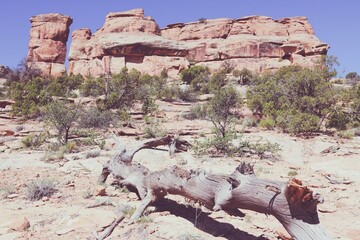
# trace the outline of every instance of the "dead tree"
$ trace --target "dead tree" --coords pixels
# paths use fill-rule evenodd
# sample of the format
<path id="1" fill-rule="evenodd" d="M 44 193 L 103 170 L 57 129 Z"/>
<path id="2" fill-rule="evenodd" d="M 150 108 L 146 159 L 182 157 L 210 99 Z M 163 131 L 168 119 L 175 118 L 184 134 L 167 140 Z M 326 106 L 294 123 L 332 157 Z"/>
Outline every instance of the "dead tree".
<path id="1" fill-rule="evenodd" d="M 113 132 L 113 138 L 115 142 L 116 146 L 116 152 L 112 159 L 105 164 L 104 164 L 101 175 L 99 179 L 99 183 L 104 183 L 109 175 L 112 174 L 121 187 L 126 187 L 131 191 L 136 193 L 139 198 L 142 199 L 146 196 L 146 189 L 142 184 L 144 176 L 146 176 L 150 170 L 140 164 L 132 164 L 132 160 L 135 154 L 139 151 L 143 149 L 153 149 L 159 146 L 169 146 L 169 151 L 170 155 L 174 155 L 175 151 L 181 152 L 182 151 L 187 151 L 187 149 L 190 145 L 187 141 L 178 139 L 176 136 L 168 135 L 164 137 L 157 139 L 150 140 L 139 144 L 132 149 L 128 150 L 125 145 L 121 143 Z"/>
<path id="2" fill-rule="evenodd" d="M 319 195 L 315 194 L 298 180 L 293 179 L 288 182 L 282 182 L 256 178 L 253 170 L 253 166 L 242 162 L 230 176 L 225 176 L 210 174 L 205 171 L 200 169 L 188 171 L 177 166 L 172 167 L 159 171 L 151 172 L 147 169 L 139 164 L 136 165 L 131 163 L 131 158 L 124 157 L 122 161 L 121 155 L 117 154 L 121 157 L 114 158 L 110 161 L 108 169 L 116 178 L 121 179 L 123 184 L 132 186 L 137 189 L 142 200 L 140 204 L 131 218 L 138 219 L 148 206 L 168 194 L 180 195 L 192 200 L 200 202 L 207 208 L 215 211 L 226 210 L 246 209 L 261 213 L 272 215 L 280 222 L 294 239 L 331 239 L 320 224 L 317 209 L 317 204 L 323 201 Z M 140 146 L 134 150 L 129 152 L 129 156 L 146 146 L 152 146 L 161 143 L 168 142 L 168 140 L 155 141 Z"/>

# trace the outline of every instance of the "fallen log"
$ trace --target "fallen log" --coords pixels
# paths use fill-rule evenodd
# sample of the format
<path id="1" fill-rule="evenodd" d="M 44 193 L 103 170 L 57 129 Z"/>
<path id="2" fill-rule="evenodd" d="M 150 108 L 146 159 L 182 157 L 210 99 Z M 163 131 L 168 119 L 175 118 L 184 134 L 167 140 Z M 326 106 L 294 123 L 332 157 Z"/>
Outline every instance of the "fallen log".
<path id="1" fill-rule="evenodd" d="M 132 164 L 132 160 L 135 154 L 139 151 L 143 149 L 153 149 L 159 146 L 169 146 L 169 152 L 171 156 L 176 152 L 186 151 L 192 145 L 186 141 L 178 139 L 176 136 L 168 135 L 164 137 L 157 139 L 149 140 L 140 144 L 136 146 L 132 149 L 127 149 L 125 145 L 121 143 L 113 132 L 113 138 L 115 142 L 116 146 L 116 153 L 111 160 L 104 164 L 101 175 L 99 178 L 99 183 L 104 183 L 109 175 L 112 174 L 121 187 L 126 187 L 130 191 L 136 193 L 139 199 L 143 199 L 146 194 L 146 190 L 142 183 L 143 177 L 149 173 L 149 169 L 148 169 L 140 164 Z"/>
<path id="2" fill-rule="evenodd" d="M 143 148 L 143 146 L 151 146 L 165 143 L 170 141 L 162 139 L 158 139 L 140 146 L 126 155 L 119 154 L 110 161 L 107 174 L 111 173 L 126 186 L 130 186 L 136 190 L 140 199 L 143 199 L 130 219 L 134 220 L 139 218 L 149 205 L 164 197 L 168 194 L 179 195 L 192 200 L 199 202 L 209 209 L 216 211 L 222 210 L 230 212 L 239 209 L 246 209 L 261 213 L 272 215 L 280 222 L 294 239 L 330 239 L 329 235 L 320 224 L 317 209 L 317 204 L 323 202 L 322 197 L 304 186 L 300 180 L 292 179 L 287 182 L 283 182 L 264 179 L 259 179 L 254 175 L 253 166 L 247 163 L 241 163 L 230 176 L 226 176 L 211 174 L 201 169 L 191 170 L 188 171 L 177 166 L 170 167 L 163 170 L 152 172 L 140 164 L 131 164 L 133 153 Z"/>

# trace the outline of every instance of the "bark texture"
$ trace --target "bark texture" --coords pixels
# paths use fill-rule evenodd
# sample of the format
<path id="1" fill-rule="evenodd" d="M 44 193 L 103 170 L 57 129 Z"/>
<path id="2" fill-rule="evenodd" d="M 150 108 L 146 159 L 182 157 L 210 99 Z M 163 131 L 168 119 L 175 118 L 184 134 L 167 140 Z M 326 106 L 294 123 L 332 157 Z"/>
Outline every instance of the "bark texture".
<path id="1" fill-rule="evenodd" d="M 261 213 L 273 215 L 285 228 L 294 239 L 330 239 L 329 235 L 320 224 L 317 209 L 317 204 L 323 202 L 322 196 L 314 193 L 299 180 L 294 179 L 284 182 L 256 178 L 254 174 L 253 165 L 242 162 L 230 176 L 215 175 L 208 173 L 202 169 L 188 170 L 175 166 L 170 167 L 163 170 L 151 172 L 141 164 L 132 164 L 131 160 L 135 153 L 141 149 L 168 144 L 175 146 L 173 137 L 169 136 L 164 138 L 147 142 L 128 152 L 121 146 L 120 150 L 103 170 L 101 180 L 106 180 L 106 176 L 112 173 L 117 180 L 124 186 L 130 187 L 137 192 L 139 197 L 142 201 L 131 218 L 136 219 L 140 217 L 147 207 L 168 194 L 179 195 L 203 204 L 207 208 L 214 211 L 223 210 L 227 212 L 231 212 L 241 209 L 246 209 Z M 184 146 L 185 142 L 179 145 Z"/>

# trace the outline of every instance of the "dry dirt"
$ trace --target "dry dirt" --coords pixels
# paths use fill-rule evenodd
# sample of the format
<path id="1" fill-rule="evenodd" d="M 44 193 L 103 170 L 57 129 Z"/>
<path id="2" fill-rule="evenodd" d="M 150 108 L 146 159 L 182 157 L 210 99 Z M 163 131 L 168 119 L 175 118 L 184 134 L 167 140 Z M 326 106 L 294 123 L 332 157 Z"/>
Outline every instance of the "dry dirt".
<path id="1" fill-rule="evenodd" d="M 0 131 L 13 130 L 16 135 L 0 137 L 0 239 L 95 239 L 92 231 L 100 231 L 115 219 L 117 212 L 136 207 L 139 203 L 135 194 L 111 186 L 111 178 L 107 181 L 106 196 L 91 196 L 95 191 L 102 164 L 114 154 L 113 141 L 109 132 L 98 132 L 98 138 L 107 141 L 103 151 L 97 146 L 82 147 L 79 153 L 65 154 L 62 160 L 51 162 L 44 161 L 45 151 L 24 148 L 21 143 L 22 138 L 32 132 L 43 131 L 43 125 L 36 121 L 22 122 L 16 119 L 1 119 L 0 121 Z M 175 164 L 180 164 L 185 168 L 202 168 L 214 173 L 229 174 L 236 168 L 240 161 L 254 162 L 257 177 L 285 181 L 289 179 L 288 172 L 297 173 L 296 177 L 300 179 L 313 190 L 324 197 L 326 203 L 319 205 L 320 221 L 335 239 L 360 239 L 360 137 L 355 137 L 350 140 L 324 135 L 315 136 L 310 138 L 299 138 L 273 131 L 252 128 L 243 133 L 243 137 L 252 140 L 260 138 L 279 143 L 282 149 L 278 160 L 262 159 L 254 156 L 239 158 L 215 157 L 207 156 L 197 157 L 191 151 L 170 157 L 167 151 L 143 150 L 136 154 L 134 161 L 143 164 L 151 170 L 159 170 Z M 254 239 L 276 239 L 286 231 L 275 218 L 254 212 L 244 211 L 246 217 L 230 216 L 223 212 L 211 212 L 195 204 L 189 203 L 180 197 L 168 196 L 167 201 L 163 201 L 150 209 L 140 221 L 131 224 L 126 220 L 117 227 L 112 235 L 112 239 Z M 211 122 L 199 120 L 184 120 L 180 115 L 189 109 L 189 105 L 157 102 L 165 113 L 160 120 L 163 127 L 169 133 L 188 133 L 183 138 L 191 142 L 206 135 L 211 132 Z M 52 197 L 32 202 L 26 198 L 27 185 L 32 179 L 45 179 L 56 180 L 58 190 Z M 13 221 L 25 216 L 30 222 L 30 228 L 23 232 L 11 230 L 10 226 Z M 138 119 L 134 124 L 137 129 L 123 128 L 115 129 L 130 133 L 141 133 L 143 122 Z M 143 140 L 137 136 L 121 136 L 121 140 L 131 145 Z M 85 153 L 95 151 L 101 154 L 97 157 L 91 158 Z M 106 202 L 106 205 L 91 208 L 87 206 Z M 320 152 L 332 146 L 334 150 L 327 153 Z M 341 182 L 332 184 L 326 176 Z M 23 125 L 24 131 L 16 132 Z"/>

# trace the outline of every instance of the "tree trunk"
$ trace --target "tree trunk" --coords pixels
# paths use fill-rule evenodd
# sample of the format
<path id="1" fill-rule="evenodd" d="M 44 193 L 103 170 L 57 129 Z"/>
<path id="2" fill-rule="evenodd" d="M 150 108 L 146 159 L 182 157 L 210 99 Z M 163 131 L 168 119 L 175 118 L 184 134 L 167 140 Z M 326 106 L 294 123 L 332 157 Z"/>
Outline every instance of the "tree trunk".
<path id="1" fill-rule="evenodd" d="M 205 171 L 197 169 L 188 171 L 177 166 L 170 167 L 160 171 L 151 172 L 146 168 L 139 164 L 132 164 L 128 157 L 123 158 L 118 154 L 111 160 L 105 174 L 112 173 L 123 185 L 135 188 L 142 201 L 131 218 L 138 219 L 148 206 L 157 200 L 169 194 L 179 195 L 201 203 L 206 207 L 211 210 L 217 211 L 221 210 L 230 211 L 239 209 L 246 209 L 261 213 L 273 215 L 285 228 L 294 239 L 330 239 L 327 233 L 320 225 L 317 210 L 317 204 L 323 201 L 319 195 L 315 194 L 305 186 L 303 186 L 300 180 L 292 179 L 288 182 L 282 182 L 263 179 L 259 179 L 254 176 L 253 166 L 242 162 L 230 176 L 225 176 L 210 174 Z M 167 140 L 161 139 L 143 144 L 130 153 L 131 154 L 146 146 L 151 146 L 170 142 Z M 127 161 L 121 161 L 122 158 Z"/>

